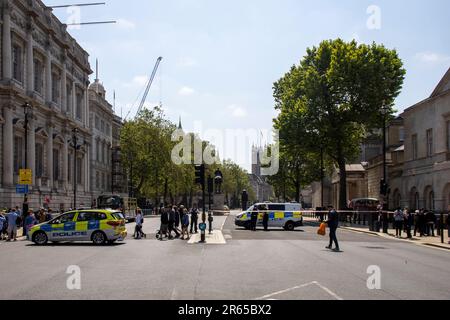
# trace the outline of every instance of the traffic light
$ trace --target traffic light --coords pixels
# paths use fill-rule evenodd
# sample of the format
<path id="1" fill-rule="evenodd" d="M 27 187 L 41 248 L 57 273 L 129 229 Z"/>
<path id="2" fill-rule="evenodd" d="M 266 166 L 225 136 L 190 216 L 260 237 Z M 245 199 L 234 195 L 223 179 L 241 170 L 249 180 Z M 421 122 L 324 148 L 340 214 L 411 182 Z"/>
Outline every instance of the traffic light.
<path id="1" fill-rule="evenodd" d="M 195 168 L 195 183 L 203 186 L 204 188 L 205 180 L 205 165 L 196 165 Z"/>
<path id="2" fill-rule="evenodd" d="M 209 176 L 207 180 L 207 190 L 209 194 L 212 194 L 214 191 L 214 180 L 213 178 Z"/>
<path id="3" fill-rule="evenodd" d="M 380 195 L 386 196 L 388 193 L 389 186 L 388 185 L 383 178 L 382 180 L 381 178 L 380 185 Z"/>

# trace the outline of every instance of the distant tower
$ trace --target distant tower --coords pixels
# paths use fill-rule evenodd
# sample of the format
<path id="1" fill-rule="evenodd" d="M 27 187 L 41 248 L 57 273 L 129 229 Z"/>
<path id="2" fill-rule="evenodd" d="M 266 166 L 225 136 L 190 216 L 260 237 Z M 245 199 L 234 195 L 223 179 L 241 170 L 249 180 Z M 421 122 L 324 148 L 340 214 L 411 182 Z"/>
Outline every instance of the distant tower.
<path id="1" fill-rule="evenodd" d="M 183 130 L 182 121 L 181 117 L 180 115 L 178 128 L 180 130 Z"/>
<path id="2" fill-rule="evenodd" d="M 261 148 L 259 148 L 255 146 L 253 146 L 252 149 L 252 174 L 257 176 L 260 177 L 261 175 Z"/>

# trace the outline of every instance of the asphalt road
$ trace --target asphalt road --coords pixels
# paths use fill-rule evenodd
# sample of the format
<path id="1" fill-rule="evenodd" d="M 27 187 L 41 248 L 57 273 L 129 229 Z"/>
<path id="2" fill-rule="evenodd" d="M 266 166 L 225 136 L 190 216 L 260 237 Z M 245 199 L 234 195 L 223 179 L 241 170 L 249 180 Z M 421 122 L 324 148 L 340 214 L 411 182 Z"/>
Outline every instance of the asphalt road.
<path id="1" fill-rule="evenodd" d="M 227 245 L 189 245 L 182 240 L 156 241 L 154 236 L 159 224 L 158 219 L 146 218 L 144 230 L 149 234 L 146 240 L 136 240 L 129 238 L 125 243 L 112 246 L 97 247 L 88 243 L 50 245 L 39 248 L 28 242 L 0 243 L 0 299 L 223 299 L 227 300 L 254 299 L 312 299 L 316 300 L 355 299 L 450 299 L 450 252 L 343 230 L 338 231 L 342 252 L 338 253 L 326 251 L 327 239 L 316 235 L 317 226 L 306 226 L 293 233 L 279 230 L 251 232 L 234 227 L 234 216 L 228 218 L 216 217 L 215 225 L 223 229 Z M 79 266 L 81 273 L 81 290 L 68 290 L 67 285 L 67 268 L 72 265 Z M 371 290 L 367 289 L 367 268 L 374 265 L 381 269 L 381 290 Z M 129 225 L 130 232 L 134 225 Z"/>

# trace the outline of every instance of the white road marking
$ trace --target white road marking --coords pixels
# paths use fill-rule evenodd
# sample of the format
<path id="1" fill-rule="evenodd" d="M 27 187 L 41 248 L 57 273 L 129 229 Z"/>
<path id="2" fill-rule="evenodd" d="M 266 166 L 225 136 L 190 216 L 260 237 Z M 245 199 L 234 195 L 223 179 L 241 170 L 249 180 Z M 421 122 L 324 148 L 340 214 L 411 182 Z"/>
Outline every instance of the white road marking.
<path id="1" fill-rule="evenodd" d="M 328 288 L 322 285 L 318 282 L 316 281 L 312 281 L 312 282 L 280 291 L 269 294 L 259 298 L 253 299 L 256 300 L 272 300 L 274 299 L 270 299 L 275 296 L 293 291 L 315 285 L 317 286 L 326 292 L 330 295 L 337 300 L 345 300 L 339 296 Z"/>

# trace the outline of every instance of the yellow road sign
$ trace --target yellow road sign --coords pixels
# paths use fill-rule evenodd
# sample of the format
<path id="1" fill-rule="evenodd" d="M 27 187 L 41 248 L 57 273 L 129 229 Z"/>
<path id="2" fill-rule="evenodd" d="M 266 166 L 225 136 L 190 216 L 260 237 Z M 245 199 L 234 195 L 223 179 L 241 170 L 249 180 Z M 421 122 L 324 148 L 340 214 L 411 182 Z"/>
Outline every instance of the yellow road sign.
<path id="1" fill-rule="evenodd" d="M 19 184 L 22 185 L 32 185 L 32 170 L 30 169 L 20 169 L 19 174 Z"/>

